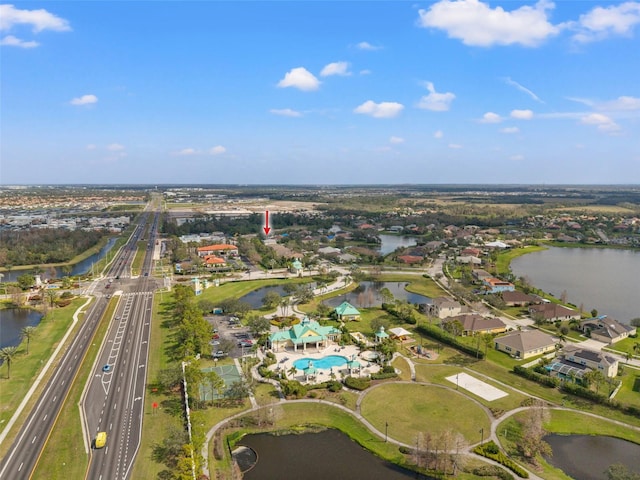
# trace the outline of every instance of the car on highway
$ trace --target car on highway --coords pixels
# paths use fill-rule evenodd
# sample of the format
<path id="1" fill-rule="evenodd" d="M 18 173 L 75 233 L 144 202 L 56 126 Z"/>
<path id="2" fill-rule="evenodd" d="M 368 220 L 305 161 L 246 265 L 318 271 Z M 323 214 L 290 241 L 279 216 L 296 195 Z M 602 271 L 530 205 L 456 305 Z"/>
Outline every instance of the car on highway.
<path id="1" fill-rule="evenodd" d="M 107 433 L 103 431 L 102 432 L 98 432 L 94 441 L 94 445 L 96 449 L 102 448 L 106 445 Z"/>
<path id="2" fill-rule="evenodd" d="M 112 370 L 113 366 L 109 364 L 105 364 L 102 368 L 102 371 L 105 372 L 110 372 Z"/>

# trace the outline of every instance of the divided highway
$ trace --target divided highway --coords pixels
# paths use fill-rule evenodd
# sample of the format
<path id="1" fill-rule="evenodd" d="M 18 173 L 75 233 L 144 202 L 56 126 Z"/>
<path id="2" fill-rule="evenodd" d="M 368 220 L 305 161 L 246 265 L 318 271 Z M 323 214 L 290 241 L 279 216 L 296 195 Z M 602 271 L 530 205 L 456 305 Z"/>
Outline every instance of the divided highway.
<path id="1" fill-rule="evenodd" d="M 145 230 L 150 214 L 144 213 L 127 244 L 113 261 L 105 280 L 99 283 L 95 299 L 85 316 L 76 335 L 53 368 L 55 369 L 44 390 L 18 434 L 12 446 L 0 463 L 0 480 L 19 480 L 31 478 L 59 414 L 95 334 L 99 322 L 106 310 L 109 296 L 119 290 L 121 298 L 113 320 L 83 400 L 86 427 L 92 441 L 97 431 L 106 431 L 108 435 L 106 447 L 100 450 L 91 450 L 87 479 L 124 479 L 128 476 L 139 446 L 141 431 L 143 404 L 153 292 L 156 287 L 151 275 L 153 246 L 156 238 L 158 214 L 153 214 L 153 222 L 149 230 L 148 245 L 141 275 L 136 279 L 129 279 L 137 244 Z M 110 372 L 101 372 L 104 364 L 112 365 Z"/>

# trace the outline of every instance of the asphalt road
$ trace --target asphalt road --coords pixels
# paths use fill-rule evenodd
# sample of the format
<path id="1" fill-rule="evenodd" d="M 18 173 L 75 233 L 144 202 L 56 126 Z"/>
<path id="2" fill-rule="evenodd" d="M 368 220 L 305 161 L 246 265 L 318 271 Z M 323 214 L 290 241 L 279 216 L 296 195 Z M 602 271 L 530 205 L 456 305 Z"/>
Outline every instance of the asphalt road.
<path id="1" fill-rule="evenodd" d="M 42 393 L 7 453 L 0 463 L 0 480 L 22 480 L 31 478 L 70 389 L 83 362 L 88 348 L 92 341 L 98 325 L 108 305 L 107 295 L 111 295 L 113 287 L 107 279 L 98 283 L 97 288 L 92 292 L 96 297 L 80 326 L 75 337 L 63 353 L 58 362 L 53 365 L 54 371 Z M 132 249 L 124 247 L 115 259 L 107 275 L 109 279 L 122 275 L 130 270 L 130 263 L 133 259 Z M 146 292 L 138 296 L 145 298 L 150 297 L 153 284 L 149 277 L 142 276 L 138 286 L 138 291 Z M 148 218 L 143 215 L 137 228 L 127 245 L 134 248 Z M 146 373 L 146 368 L 135 374 L 133 381 L 143 387 Z M 129 436 L 139 438 L 141 425 L 130 424 L 129 432 L 135 432 Z M 147 255 L 144 272 L 151 272 L 151 255 Z M 144 335 L 144 322 L 140 322 L 138 338 Z M 151 241 L 155 242 L 155 227 L 153 230 Z M 135 455 L 137 447 L 130 454 Z M 154 216 L 154 226 L 158 216 Z M 148 338 L 148 326 L 146 332 Z"/>

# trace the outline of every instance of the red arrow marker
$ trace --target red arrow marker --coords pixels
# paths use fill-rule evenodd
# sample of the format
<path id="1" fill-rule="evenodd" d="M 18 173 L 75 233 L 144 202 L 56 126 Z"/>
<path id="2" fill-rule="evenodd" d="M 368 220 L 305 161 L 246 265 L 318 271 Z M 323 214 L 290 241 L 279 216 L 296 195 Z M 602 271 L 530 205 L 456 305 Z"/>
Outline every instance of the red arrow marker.
<path id="1" fill-rule="evenodd" d="M 263 228 L 265 235 L 268 235 L 271 229 L 269 226 L 269 210 L 265 211 L 265 227 L 263 227 Z"/>

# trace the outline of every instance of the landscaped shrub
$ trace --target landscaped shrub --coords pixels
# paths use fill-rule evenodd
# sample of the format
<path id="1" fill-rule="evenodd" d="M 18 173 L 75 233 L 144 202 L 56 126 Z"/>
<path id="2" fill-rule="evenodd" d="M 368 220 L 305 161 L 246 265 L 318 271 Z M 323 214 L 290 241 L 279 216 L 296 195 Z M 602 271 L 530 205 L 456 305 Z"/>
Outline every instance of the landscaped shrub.
<path id="1" fill-rule="evenodd" d="M 275 364 L 277 361 L 276 357 L 274 353 L 270 351 L 266 353 L 265 358 L 263 361 L 263 365 L 268 367 L 269 366 Z"/>
<path id="2" fill-rule="evenodd" d="M 301 398 L 307 395 L 307 388 L 299 382 L 294 380 L 282 380 L 281 385 L 283 394 L 287 397 L 292 397 Z"/>
<path id="3" fill-rule="evenodd" d="M 608 396 L 592 391 L 581 386 L 573 383 L 566 382 L 561 386 L 561 390 L 568 393 L 585 398 L 597 403 L 603 404 L 608 402 Z"/>
<path id="4" fill-rule="evenodd" d="M 413 450 L 405 446 L 400 446 L 399 449 L 400 453 L 407 455 L 411 455 L 413 454 Z"/>
<path id="5" fill-rule="evenodd" d="M 369 378 L 361 377 L 357 377 L 347 376 L 344 380 L 344 384 L 348 387 L 357 390 L 364 390 L 369 387 L 371 382 Z"/>
<path id="6" fill-rule="evenodd" d="M 513 368 L 514 373 L 518 375 L 541 384 L 549 387 L 554 388 L 560 384 L 560 380 L 556 377 L 552 377 L 547 375 L 543 375 L 518 365 Z"/>
<path id="7" fill-rule="evenodd" d="M 503 465 L 511 470 L 519 476 L 523 478 L 529 478 L 529 473 L 509 458 L 503 453 L 499 451 L 499 448 L 492 440 L 482 445 L 476 446 L 473 451 L 478 454 L 491 459 Z M 491 453 L 496 452 L 498 453 Z"/>
<path id="8" fill-rule="evenodd" d="M 477 467 L 470 472 L 476 476 L 485 477 L 490 477 L 492 476 L 497 477 L 502 480 L 514 480 L 513 475 L 507 472 L 501 468 L 494 465 Z"/>
<path id="9" fill-rule="evenodd" d="M 391 365 L 386 365 L 382 368 L 382 372 L 380 373 L 395 373 L 395 368 Z"/>
<path id="10" fill-rule="evenodd" d="M 421 324 L 415 329 L 420 333 L 440 341 L 474 357 L 480 359 L 484 359 L 484 352 L 478 349 L 463 343 L 453 336 L 436 326 L 429 324 Z"/>
<path id="11" fill-rule="evenodd" d="M 394 372 L 392 373 L 375 373 L 370 376 L 372 380 L 380 380 L 384 379 L 395 378 L 399 376 Z"/>
<path id="12" fill-rule="evenodd" d="M 332 381 L 327 382 L 327 389 L 332 392 L 337 392 L 343 389 L 342 383 L 336 380 L 332 380 Z"/>

